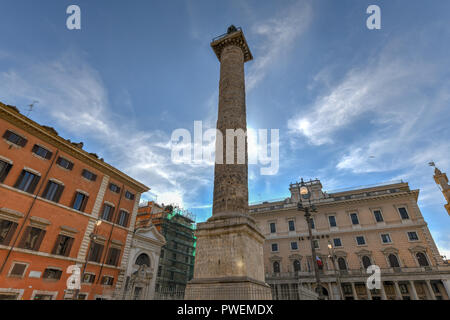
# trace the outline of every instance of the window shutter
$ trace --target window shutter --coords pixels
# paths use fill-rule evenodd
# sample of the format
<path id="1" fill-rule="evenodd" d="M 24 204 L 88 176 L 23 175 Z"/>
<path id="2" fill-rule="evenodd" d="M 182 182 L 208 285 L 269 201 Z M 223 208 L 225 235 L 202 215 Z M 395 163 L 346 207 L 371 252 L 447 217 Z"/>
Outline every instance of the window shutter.
<path id="1" fill-rule="evenodd" d="M 38 251 L 39 249 L 46 232 L 45 230 L 41 230 L 39 235 L 36 241 L 35 245 L 33 249 L 34 250 Z"/>
<path id="2" fill-rule="evenodd" d="M 104 248 L 104 246 L 103 245 L 99 245 L 98 256 L 96 257 L 96 261 L 99 262 L 100 262 Z"/>
<path id="3" fill-rule="evenodd" d="M 42 192 L 42 197 L 45 198 L 46 198 L 48 192 L 50 187 L 51 183 L 49 180 L 48 182 L 45 189 L 44 190 L 43 194 Z"/>
<path id="4" fill-rule="evenodd" d="M 22 171 L 14 186 L 16 188 L 18 187 L 22 180 L 25 174 L 25 170 L 22 170 Z"/>
<path id="5" fill-rule="evenodd" d="M 45 158 L 49 160 L 50 159 L 51 159 L 53 153 L 49 151 L 48 151 Z"/>
<path id="6" fill-rule="evenodd" d="M 18 224 L 13 222 L 8 233 L 5 239 L 4 239 L 2 244 L 8 246 L 17 228 Z"/>
<path id="7" fill-rule="evenodd" d="M 27 141 L 28 140 L 22 137 L 20 137 L 18 144 L 19 146 L 24 147 L 26 145 Z"/>
<path id="8" fill-rule="evenodd" d="M 60 235 L 58 236 L 52 251 L 51 253 L 54 254 L 56 254 L 58 246 L 62 239 L 62 236 Z"/>
<path id="9" fill-rule="evenodd" d="M 31 231 L 32 227 L 30 226 L 28 226 L 25 230 L 25 231 L 22 236 L 21 240 L 18 246 L 20 248 L 25 248 L 26 241 Z"/>
<path id="10" fill-rule="evenodd" d="M 70 254 L 71 249 L 74 241 L 74 238 L 70 238 L 65 252 L 64 256 L 68 257 Z"/>
<path id="11" fill-rule="evenodd" d="M 30 186 L 28 191 L 29 193 L 33 193 L 40 180 L 41 177 L 36 175 L 37 176 L 34 176 L 33 180 Z"/>
<path id="12" fill-rule="evenodd" d="M 61 159 L 63 158 L 59 157 L 58 157 L 56 161 L 56 164 L 61 165 Z"/>
<path id="13" fill-rule="evenodd" d="M 96 181 L 97 177 L 97 175 L 96 174 L 92 174 L 92 181 Z"/>
<path id="14" fill-rule="evenodd" d="M 39 147 L 39 146 L 35 144 L 32 149 L 32 152 L 35 153 L 38 151 Z"/>
<path id="15" fill-rule="evenodd" d="M 69 162 L 69 165 L 67 169 L 70 170 L 74 169 L 73 168 L 74 164 L 73 162 Z"/>
<path id="16" fill-rule="evenodd" d="M 1 171 L 0 178 L 0 183 L 2 183 L 5 179 L 9 172 L 12 166 L 11 164 L 6 163 L 5 167 L 4 168 L 2 173 Z"/>
<path id="17" fill-rule="evenodd" d="M 11 132 L 8 130 L 4 133 L 3 138 L 8 139 L 10 135 Z"/>
<path id="18" fill-rule="evenodd" d="M 59 184 L 55 195 L 54 202 L 59 202 L 61 196 L 64 189 L 64 186 L 60 185 Z"/>
<path id="19" fill-rule="evenodd" d="M 80 211 L 84 212 L 89 198 L 87 195 L 85 195 L 82 205 L 80 209 Z"/>
<path id="20" fill-rule="evenodd" d="M 124 225 L 122 226 L 127 227 L 128 227 L 129 214 L 127 213 L 125 213 L 125 216 Z"/>

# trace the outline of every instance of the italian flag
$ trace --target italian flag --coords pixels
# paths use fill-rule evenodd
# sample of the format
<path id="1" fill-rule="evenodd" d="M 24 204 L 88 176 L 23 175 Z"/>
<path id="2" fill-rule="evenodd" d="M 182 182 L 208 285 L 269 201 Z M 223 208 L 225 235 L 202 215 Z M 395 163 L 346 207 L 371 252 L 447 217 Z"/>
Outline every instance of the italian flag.
<path id="1" fill-rule="evenodd" d="M 323 263 L 321 259 L 317 256 L 316 257 L 316 261 L 319 268 L 320 269 L 324 268 L 323 267 Z"/>

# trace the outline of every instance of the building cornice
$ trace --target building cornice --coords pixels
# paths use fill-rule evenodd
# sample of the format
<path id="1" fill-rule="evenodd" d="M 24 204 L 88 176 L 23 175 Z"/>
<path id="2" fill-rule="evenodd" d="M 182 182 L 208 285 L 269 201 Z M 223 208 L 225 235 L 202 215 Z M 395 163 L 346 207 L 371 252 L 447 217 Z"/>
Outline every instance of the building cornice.
<path id="1" fill-rule="evenodd" d="M 19 112 L 15 110 L 15 107 L 6 105 L 0 102 L 0 118 L 4 119 L 10 123 L 16 126 L 30 134 L 35 136 L 58 149 L 87 164 L 123 183 L 132 187 L 141 193 L 151 190 L 150 188 L 132 178 L 110 165 L 97 158 L 84 150 L 75 146 L 67 140 L 64 139 L 51 130 L 44 127 L 23 115 Z"/>

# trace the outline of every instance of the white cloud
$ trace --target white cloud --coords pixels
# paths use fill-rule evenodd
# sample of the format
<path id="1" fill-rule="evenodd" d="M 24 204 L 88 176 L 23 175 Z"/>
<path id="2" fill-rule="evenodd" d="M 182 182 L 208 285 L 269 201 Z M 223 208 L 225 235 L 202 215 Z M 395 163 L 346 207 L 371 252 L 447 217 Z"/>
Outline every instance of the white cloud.
<path id="1" fill-rule="evenodd" d="M 312 19 L 312 9 L 310 5 L 303 1 L 300 1 L 278 13 L 276 17 L 260 22 L 255 23 L 251 28 L 251 32 L 257 36 L 262 38 L 257 44 L 254 50 L 258 57 L 253 63 L 247 75 L 246 84 L 246 90 L 250 91 L 265 77 L 268 70 L 271 67 L 285 55 L 294 44 L 298 43 L 298 39 L 306 30 Z"/>
<path id="2" fill-rule="evenodd" d="M 48 117 L 48 122 L 41 124 L 52 125 L 57 129 L 62 128 L 75 136 L 88 137 L 90 142 L 98 146 L 96 153 L 102 152 L 106 155 L 99 154 L 109 163 L 152 188 L 152 193 L 158 195 L 158 202 L 170 203 L 189 206 L 189 201 L 197 200 L 197 190 L 209 182 L 212 176 L 211 172 L 201 165 L 191 166 L 187 165 L 179 166 L 171 162 L 169 145 L 170 137 L 166 133 L 156 130 L 143 130 L 135 127 L 133 119 L 113 113 L 108 97 L 108 92 L 98 72 L 80 59 L 72 55 L 67 55 L 55 61 L 18 67 L 0 73 L 0 100 L 12 105 L 16 101 L 26 101 L 39 100 L 36 111 L 42 119 Z M 155 197 L 148 195 L 146 199 Z"/>

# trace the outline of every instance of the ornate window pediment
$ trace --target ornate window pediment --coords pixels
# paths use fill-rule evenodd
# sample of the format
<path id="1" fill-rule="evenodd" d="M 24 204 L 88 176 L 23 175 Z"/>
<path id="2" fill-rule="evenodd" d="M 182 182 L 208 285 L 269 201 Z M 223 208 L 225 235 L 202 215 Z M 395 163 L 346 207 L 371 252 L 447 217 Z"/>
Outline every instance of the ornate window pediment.
<path id="1" fill-rule="evenodd" d="M 282 257 L 276 255 L 272 256 L 268 259 L 273 262 L 274 261 L 281 261 L 282 259 Z"/>
<path id="2" fill-rule="evenodd" d="M 427 248 L 423 246 L 419 245 L 413 247 L 408 249 L 410 252 L 415 253 L 422 252 L 426 252 L 427 250 Z"/>
<path id="3" fill-rule="evenodd" d="M 360 250 L 355 252 L 357 255 L 361 257 L 362 256 L 370 256 L 372 255 L 372 251 L 366 250 L 367 249 L 362 249 Z"/>
<path id="4" fill-rule="evenodd" d="M 291 254 L 293 255 L 289 255 L 289 260 L 301 260 L 302 258 L 302 256 L 298 254 Z"/>
<path id="5" fill-rule="evenodd" d="M 399 251 L 397 251 L 399 250 L 393 247 L 386 247 L 388 248 L 383 248 L 385 249 L 381 250 L 384 255 L 387 255 L 392 253 L 397 254 L 398 254 Z"/>

